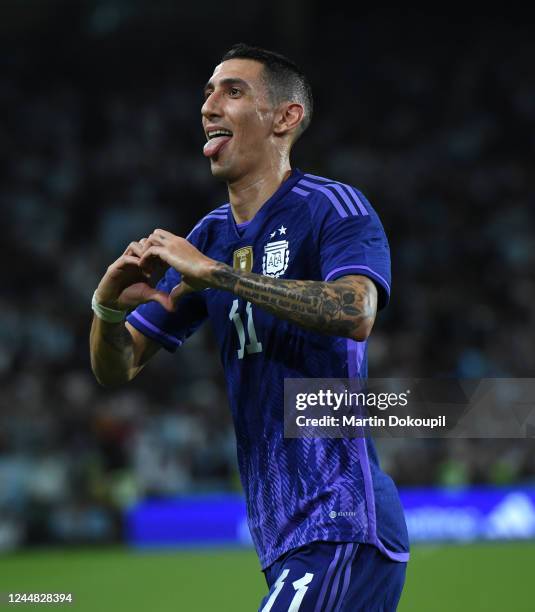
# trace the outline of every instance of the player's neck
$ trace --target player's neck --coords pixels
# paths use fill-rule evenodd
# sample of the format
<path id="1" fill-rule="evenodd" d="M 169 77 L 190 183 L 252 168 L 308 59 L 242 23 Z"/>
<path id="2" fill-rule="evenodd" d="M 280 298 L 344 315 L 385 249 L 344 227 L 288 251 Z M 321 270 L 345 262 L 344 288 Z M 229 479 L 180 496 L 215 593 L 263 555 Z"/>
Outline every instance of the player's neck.
<path id="1" fill-rule="evenodd" d="M 229 198 L 236 223 L 243 223 L 251 220 L 262 206 L 277 190 L 280 186 L 291 174 L 291 169 L 289 161 L 274 172 L 272 168 L 267 172 L 264 170 L 253 174 L 249 174 L 237 181 L 232 183 L 228 183 Z"/>

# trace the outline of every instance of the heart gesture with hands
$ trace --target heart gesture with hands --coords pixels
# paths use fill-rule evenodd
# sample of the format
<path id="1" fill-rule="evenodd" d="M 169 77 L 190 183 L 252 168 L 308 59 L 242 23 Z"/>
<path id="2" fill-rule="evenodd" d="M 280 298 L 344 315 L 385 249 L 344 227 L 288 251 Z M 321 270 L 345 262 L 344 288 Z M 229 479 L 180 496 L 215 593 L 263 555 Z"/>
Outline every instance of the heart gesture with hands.
<path id="1" fill-rule="evenodd" d="M 201 253 L 185 239 L 164 230 L 157 229 L 149 237 L 130 243 L 122 255 L 109 266 L 96 291 L 96 299 L 98 303 L 109 308 L 119 310 L 129 310 L 143 303 L 155 301 L 170 312 L 175 310 L 179 300 L 185 294 L 206 288 L 208 284 L 203 279 L 208 277 L 215 262 Z M 170 266 L 182 274 L 182 282 L 174 288 L 170 294 L 156 289 L 151 282 L 151 278 L 164 272 Z"/>
<path id="2" fill-rule="evenodd" d="M 175 235 L 165 230 L 157 229 L 143 243 L 143 249 L 140 259 L 140 267 L 144 274 L 151 275 L 159 266 L 163 265 L 172 267 L 182 275 L 182 282 L 171 291 L 169 296 L 174 306 L 185 294 L 196 291 L 209 287 L 208 279 L 213 268 L 215 261 L 205 255 L 184 238 Z"/>

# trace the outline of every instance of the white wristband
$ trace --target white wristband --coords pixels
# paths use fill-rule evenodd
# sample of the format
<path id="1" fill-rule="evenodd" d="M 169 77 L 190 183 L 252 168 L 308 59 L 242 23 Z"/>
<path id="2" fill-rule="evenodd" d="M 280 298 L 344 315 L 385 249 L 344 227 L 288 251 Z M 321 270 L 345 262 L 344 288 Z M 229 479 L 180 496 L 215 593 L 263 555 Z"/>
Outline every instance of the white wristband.
<path id="1" fill-rule="evenodd" d="M 92 309 L 97 317 L 106 322 L 111 323 L 116 323 L 124 321 L 126 317 L 127 311 L 119 310 L 112 309 L 104 306 L 98 303 L 96 299 L 96 290 L 92 298 Z"/>

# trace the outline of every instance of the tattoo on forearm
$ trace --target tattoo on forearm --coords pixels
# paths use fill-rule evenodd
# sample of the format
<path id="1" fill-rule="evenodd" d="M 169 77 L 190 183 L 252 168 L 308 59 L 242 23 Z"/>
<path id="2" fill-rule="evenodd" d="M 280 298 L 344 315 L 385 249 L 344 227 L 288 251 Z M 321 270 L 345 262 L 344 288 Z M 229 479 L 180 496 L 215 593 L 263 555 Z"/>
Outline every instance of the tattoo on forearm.
<path id="1" fill-rule="evenodd" d="M 372 298 L 364 280 L 342 278 L 333 282 L 277 279 L 248 272 L 239 272 L 225 264 L 219 264 L 212 274 L 213 286 L 232 292 L 263 308 L 273 314 L 319 332 L 343 336 L 351 336 L 364 322 L 375 314 Z"/>

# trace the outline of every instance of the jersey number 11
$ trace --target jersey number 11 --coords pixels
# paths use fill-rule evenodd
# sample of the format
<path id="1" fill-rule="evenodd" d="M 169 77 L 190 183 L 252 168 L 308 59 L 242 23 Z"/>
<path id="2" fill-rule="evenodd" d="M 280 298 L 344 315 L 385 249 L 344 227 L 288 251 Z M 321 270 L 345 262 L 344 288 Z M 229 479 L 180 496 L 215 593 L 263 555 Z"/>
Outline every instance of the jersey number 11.
<path id="1" fill-rule="evenodd" d="M 243 359 L 245 351 L 246 350 L 248 354 L 252 354 L 262 352 L 262 343 L 258 341 L 254 324 L 252 313 L 252 305 L 249 301 L 246 304 L 247 324 L 247 331 L 249 338 L 249 343 L 245 345 L 246 339 L 244 326 L 242 322 L 240 313 L 238 311 L 239 303 L 239 299 L 234 299 L 229 315 L 229 319 L 234 323 L 238 336 L 240 347 L 237 352 L 238 356 L 238 359 Z"/>

